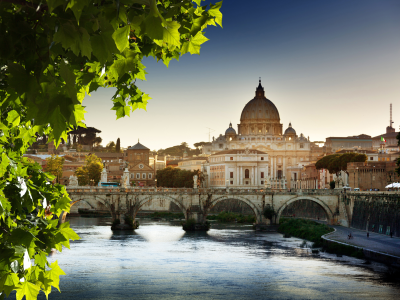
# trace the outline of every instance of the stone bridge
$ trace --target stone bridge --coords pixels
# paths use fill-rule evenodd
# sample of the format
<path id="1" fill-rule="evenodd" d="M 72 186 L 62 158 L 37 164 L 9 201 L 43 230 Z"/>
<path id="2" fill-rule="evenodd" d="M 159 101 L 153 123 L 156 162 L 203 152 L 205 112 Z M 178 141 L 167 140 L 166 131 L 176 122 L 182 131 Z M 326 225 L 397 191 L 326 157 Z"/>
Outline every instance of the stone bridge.
<path id="1" fill-rule="evenodd" d="M 71 211 L 73 211 L 76 203 L 84 202 L 92 209 L 106 209 L 110 211 L 113 219 L 120 219 L 125 215 L 129 216 L 134 220 L 138 211 L 147 206 L 157 210 L 161 209 L 171 202 L 175 203 L 183 213 L 186 219 L 192 218 L 200 223 L 204 222 L 211 208 L 221 201 L 233 199 L 246 203 L 253 211 L 258 224 L 264 224 L 269 222 L 263 217 L 263 212 L 266 206 L 272 206 L 277 214 L 277 223 L 283 211 L 291 203 L 301 200 L 312 200 L 321 206 L 325 212 L 329 223 L 347 226 L 351 224 L 349 209 L 345 203 L 343 191 L 339 190 L 304 190 L 285 191 L 269 189 L 221 189 L 151 188 L 121 188 L 99 187 L 66 187 L 71 199 Z"/>

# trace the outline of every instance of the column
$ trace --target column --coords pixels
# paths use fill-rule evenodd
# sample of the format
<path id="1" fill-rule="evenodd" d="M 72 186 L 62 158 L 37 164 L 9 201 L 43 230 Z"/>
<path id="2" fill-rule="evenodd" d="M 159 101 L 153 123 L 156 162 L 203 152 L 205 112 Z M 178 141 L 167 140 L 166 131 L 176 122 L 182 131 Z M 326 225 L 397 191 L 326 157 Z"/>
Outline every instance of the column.
<path id="1" fill-rule="evenodd" d="M 236 177 L 238 177 L 236 179 L 237 185 L 240 185 L 240 170 L 238 166 L 237 167 Z"/>
<path id="2" fill-rule="evenodd" d="M 272 157 L 270 158 L 271 162 L 271 178 L 275 177 L 274 176 L 274 158 Z"/>
<path id="3" fill-rule="evenodd" d="M 282 174 L 283 172 L 282 176 L 285 176 L 286 179 L 286 156 L 283 156 L 283 169 Z"/>
<path id="4" fill-rule="evenodd" d="M 274 163 L 274 176 L 276 179 L 277 175 L 277 159 L 275 156 Z"/>
<path id="5" fill-rule="evenodd" d="M 254 187 L 255 183 L 254 168 L 255 167 L 251 167 L 251 185 L 253 185 Z"/>
<path id="6" fill-rule="evenodd" d="M 259 167 L 255 166 L 255 184 L 258 188 L 259 185 L 258 172 L 258 168 Z"/>

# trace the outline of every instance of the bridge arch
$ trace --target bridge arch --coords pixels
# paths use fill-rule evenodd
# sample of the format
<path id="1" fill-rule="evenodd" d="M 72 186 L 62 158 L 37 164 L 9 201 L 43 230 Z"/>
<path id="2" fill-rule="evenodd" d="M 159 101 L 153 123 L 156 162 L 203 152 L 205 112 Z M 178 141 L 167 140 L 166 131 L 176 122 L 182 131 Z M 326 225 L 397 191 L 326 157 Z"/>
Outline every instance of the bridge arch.
<path id="1" fill-rule="evenodd" d="M 72 199 L 73 197 L 70 196 L 71 200 L 70 204 L 70 208 L 71 207 L 77 203 L 82 201 L 88 204 L 91 208 L 96 208 L 89 202 L 91 201 L 84 198 L 78 197 L 80 199 Z M 94 200 L 99 202 L 102 204 L 112 213 L 110 206 L 108 203 L 99 197 L 97 196 L 95 196 Z M 68 214 L 67 212 L 63 211 L 60 216 L 61 223 L 64 223 Z"/>
<path id="2" fill-rule="evenodd" d="M 253 202 L 251 202 L 251 200 L 244 198 L 246 197 L 238 196 L 225 195 L 211 200 L 211 204 L 209 208 L 210 209 L 212 208 L 218 203 L 225 200 L 237 200 L 245 203 L 252 209 L 258 223 L 260 220 L 261 222 L 260 217 L 261 219 L 261 214 L 259 210 Z"/>
<path id="3" fill-rule="evenodd" d="M 301 200 L 310 200 L 320 205 L 325 212 L 327 216 L 327 220 L 328 222 L 333 219 L 333 213 L 327 204 L 323 201 L 317 198 L 308 196 L 297 196 L 290 199 L 283 203 L 277 211 L 276 222 L 278 224 L 279 224 L 279 220 L 281 215 L 285 208 L 289 206 L 292 203 Z"/>
<path id="4" fill-rule="evenodd" d="M 139 211 L 143 205 L 151 200 L 168 200 L 176 204 L 184 214 L 185 218 L 187 218 L 187 209 L 183 204 L 182 202 L 175 198 L 170 196 L 164 195 L 151 195 L 149 196 L 139 200 L 136 211 L 134 213 L 133 219 L 135 219 L 136 215 Z"/>

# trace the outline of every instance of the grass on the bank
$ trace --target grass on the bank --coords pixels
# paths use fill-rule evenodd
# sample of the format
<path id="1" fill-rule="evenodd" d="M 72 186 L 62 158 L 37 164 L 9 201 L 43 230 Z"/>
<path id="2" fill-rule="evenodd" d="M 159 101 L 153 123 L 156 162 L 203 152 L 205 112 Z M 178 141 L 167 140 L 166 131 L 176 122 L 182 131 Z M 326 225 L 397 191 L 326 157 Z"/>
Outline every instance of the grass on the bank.
<path id="1" fill-rule="evenodd" d="M 321 237 L 323 235 L 334 231 L 334 229 L 324 224 L 318 223 L 310 220 L 289 218 L 280 218 L 279 223 L 278 232 L 282 233 L 288 236 L 288 235 L 308 240 L 314 243 L 312 247 L 323 247 L 323 241 Z"/>
<path id="2" fill-rule="evenodd" d="M 211 215 L 207 216 L 208 221 L 209 220 L 216 220 L 222 222 L 229 222 L 246 223 L 253 223 L 257 220 L 256 219 L 254 215 L 244 215 L 231 212 L 224 212 L 226 211 L 222 212 L 217 215 Z"/>

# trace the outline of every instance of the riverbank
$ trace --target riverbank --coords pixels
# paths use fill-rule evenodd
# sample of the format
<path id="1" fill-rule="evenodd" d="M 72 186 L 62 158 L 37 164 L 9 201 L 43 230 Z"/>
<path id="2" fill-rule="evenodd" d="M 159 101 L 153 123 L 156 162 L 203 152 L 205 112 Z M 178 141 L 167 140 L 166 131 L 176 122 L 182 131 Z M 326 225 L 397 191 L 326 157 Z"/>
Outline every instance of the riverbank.
<path id="1" fill-rule="evenodd" d="M 366 231 L 351 228 L 341 227 L 343 226 L 328 225 L 336 230 L 335 231 L 322 237 L 324 238 L 326 245 L 344 245 L 357 249 L 362 252 L 365 258 L 381 262 L 392 265 L 396 267 L 400 267 L 400 238 L 391 238 L 386 235 L 370 232 L 368 238 Z M 352 239 L 348 239 L 348 235 L 351 231 Z M 333 246 L 337 248 L 341 246 Z"/>
<path id="2" fill-rule="evenodd" d="M 282 233 L 286 237 L 294 236 L 300 238 L 305 239 L 312 242 L 314 247 L 323 247 L 323 241 L 322 236 L 331 232 L 335 230 L 334 229 L 324 224 L 319 223 L 309 220 L 305 219 L 287 218 L 280 218 L 279 223 L 278 232 Z"/>

